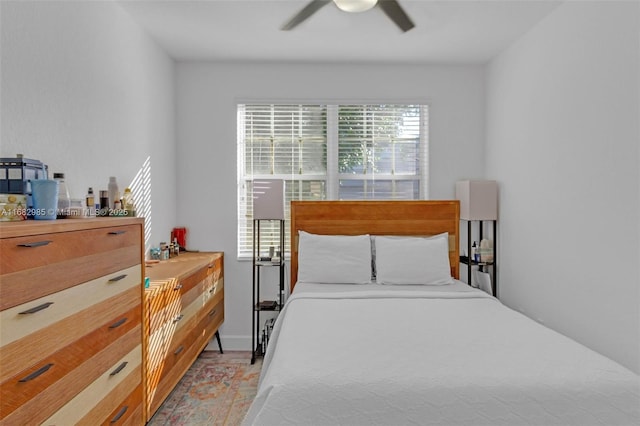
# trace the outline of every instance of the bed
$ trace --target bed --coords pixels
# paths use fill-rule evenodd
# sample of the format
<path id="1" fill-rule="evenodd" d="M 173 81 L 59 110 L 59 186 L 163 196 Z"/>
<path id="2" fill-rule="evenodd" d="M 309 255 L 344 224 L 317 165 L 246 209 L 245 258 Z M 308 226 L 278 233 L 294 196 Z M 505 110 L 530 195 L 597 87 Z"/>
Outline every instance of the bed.
<path id="1" fill-rule="evenodd" d="M 277 320 L 264 358 L 258 391 L 243 423 L 249 425 L 640 425 L 640 377 L 603 356 L 535 322 L 501 304 L 496 298 L 458 281 L 459 206 L 457 201 L 360 201 L 291 202 L 291 294 Z M 369 241 L 369 258 L 364 242 Z"/>

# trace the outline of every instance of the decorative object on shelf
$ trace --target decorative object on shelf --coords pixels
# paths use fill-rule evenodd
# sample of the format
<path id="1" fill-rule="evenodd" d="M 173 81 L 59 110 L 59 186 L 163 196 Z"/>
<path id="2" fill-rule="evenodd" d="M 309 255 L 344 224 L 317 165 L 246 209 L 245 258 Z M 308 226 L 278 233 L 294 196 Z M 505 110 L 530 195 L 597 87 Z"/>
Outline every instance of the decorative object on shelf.
<path id="1" fill-rule="evenodd" d="M 260 333 L 261 319 L 261 313 L 265 311 L 277 312 L 282 308 L 284 301 L 284 261 L 281 251 L 284 246 L 284 237 L 285 233 L 284 226 L 285 220 L 284 197 L 284 181 L 280 179 L 258 179 L 253 181 L 253 296 L 252 343 L 252 358 L 250 362 L 254 363 L 257 356 L 263 355 L 268 342 L 268 337 L 264 330 Z M 277 300 L 262 300 L 261 295 L 261 274 L 264 267 L 277 267 L 279 282 Z M 271 238 L 263 245 L 263 233 L 271 231 Z M 277 252 L 275 246 L 275 231 L 278 235 Z M 267 222 L 267 227 L 263 226 L 263 222 Z"/>
<path id="2" fill-rule="evenodd" d="M 492 263 L 494 259 L 493 252 L 493 246 L 492 241 L 486 239 L 482 239 L 480 243 L 479 252 L 479 262 L 488 263 Z"/>
<path id="3" fill-rule="evenodd" d="M 467 255 L 461 257 L 461 261 L 467 265 L 468 275 L 468 284 L 472 286 L 472 265 L 477 265 L 480 272 L 485 272 L 486 267 L 493 266 L 493 276 L 492 291 L 493 295 L 497 295 L 496 241 L 497 233 L 498 199 L 498 189 L 497 182 L 492 180 L 465 180 L 456 183 L 456 197 L 460 202 L 460 219 L 467 221 Z M 484 221 L 492 222 L 493 240 L 483 238 Z M 478 228 L 480 247 L 472 247 L 476 245 L 476 240 L 472 240 L 472 222 L 478 222 Z"/>
<path id="4" fill-rule="evenodd" d="M 187 246 L 186 239 L 187 234 L 187 230 L 186 227 L 175 227 L 171 232 L 171 240 L 175 242 L 176 241 L 179 246 L 180 250 L 185 251 Z"/>

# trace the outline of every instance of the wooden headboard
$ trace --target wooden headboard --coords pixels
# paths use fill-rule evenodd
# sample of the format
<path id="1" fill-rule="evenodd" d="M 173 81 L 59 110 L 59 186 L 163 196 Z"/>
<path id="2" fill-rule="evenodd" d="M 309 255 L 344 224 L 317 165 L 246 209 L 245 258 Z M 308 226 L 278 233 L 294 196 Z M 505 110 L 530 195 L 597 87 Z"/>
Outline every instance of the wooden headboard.
<path id="1" fill-rule="evenodd" d="M 452 276 L 459 279 L 459 200 L 432 201 L 291 201 L 291 291 L 297 282 L 298 260 L 298 231 L 302 230 L 313 234 L 334 235 L 358 235 L 362 234 L 383 235 L 428 236 L 449 232 L 449 254 Z"/>

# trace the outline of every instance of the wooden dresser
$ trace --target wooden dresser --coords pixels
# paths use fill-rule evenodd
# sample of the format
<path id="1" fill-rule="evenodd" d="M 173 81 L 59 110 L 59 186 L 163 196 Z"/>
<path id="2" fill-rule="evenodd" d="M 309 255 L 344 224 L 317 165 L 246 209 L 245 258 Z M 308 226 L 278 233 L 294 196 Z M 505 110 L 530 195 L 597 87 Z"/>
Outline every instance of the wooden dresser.
<path id="1" fill-rule="evenodd" d="M 144 220 L 139 218 L 99 218 L 89 219 L 42 221 L 33 220 L 0 224 L 0 425 L 96 425 L 100 424 L 141 425 L 144 417 L 143 392 L 142 343 L 143 250 Z"/>
<path id="2" fill-rule="evenodd" d="M 147 392 L 147 413 L 146 422 L 150 419 L 215 334 L 220 344 L 217 331 L 224 318 L 224 258 L 222 252 L 196 253 L 189 252 L 158 263 L 147 265 L 146 274 L 150 279 L 150 284 L 145 293 L 144 307 L 146 388 Z"/>

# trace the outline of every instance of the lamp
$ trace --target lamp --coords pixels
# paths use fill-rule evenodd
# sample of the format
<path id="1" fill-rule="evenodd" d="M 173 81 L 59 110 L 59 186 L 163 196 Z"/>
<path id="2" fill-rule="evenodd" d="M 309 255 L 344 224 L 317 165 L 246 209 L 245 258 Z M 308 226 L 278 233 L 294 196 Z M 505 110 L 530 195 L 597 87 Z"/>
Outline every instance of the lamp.
<path id="1" fill-rule="evenodd" d="M 276 220 L 285 220 L 284 207 L 284 181 L 281 179 L 261 179 L 253 181 L 253 219 Z"/>
<path id="2" fill-rule="evenodd" d="M 460 200 L 460 218 L 464 220 L 497 220 L 497 182 L 490 180 L 468 180 L 456 182 L 456 199 Z"/>
<path id="3" fill-rule="evenodd" d="M 337 7 L 342 10 L 346 12 L 363 12 L 372 8 L 377 4 L 378 0 L 333 0 Z"/>
<path id="4" fill-rule="evenodd" d="M 460 219 L 467 221 L 467 256 L 464 261 L 467 265 L 467 283 L 472 286 L 472 264 L 478 264 L 478 283 L 484 283 L 483 287 L 487 292 L 490 287 L 485 283 L 491 277 L 484 270 L 485 265 L 480 262 L 489 262 L 493 267 L 493 282 L 490 289 L 490 294 L 497 296 L 497 285 L 496 248 L 497 228 L 496 224 L 497 218 L 497 182 L 489 180 L 468 180 L 456 182 L 456 197 L 460 202 Z M 493 249 L 485 246 L 491 242 L 487 242 L 483 248 L 483 228 L 482 221 L 493 221 Z M 474 253 L 471 243 L 472 237 L 472 221 L 480 221 L 479 230 L 479 238 L 481 242 L 480 250 Z"/>

